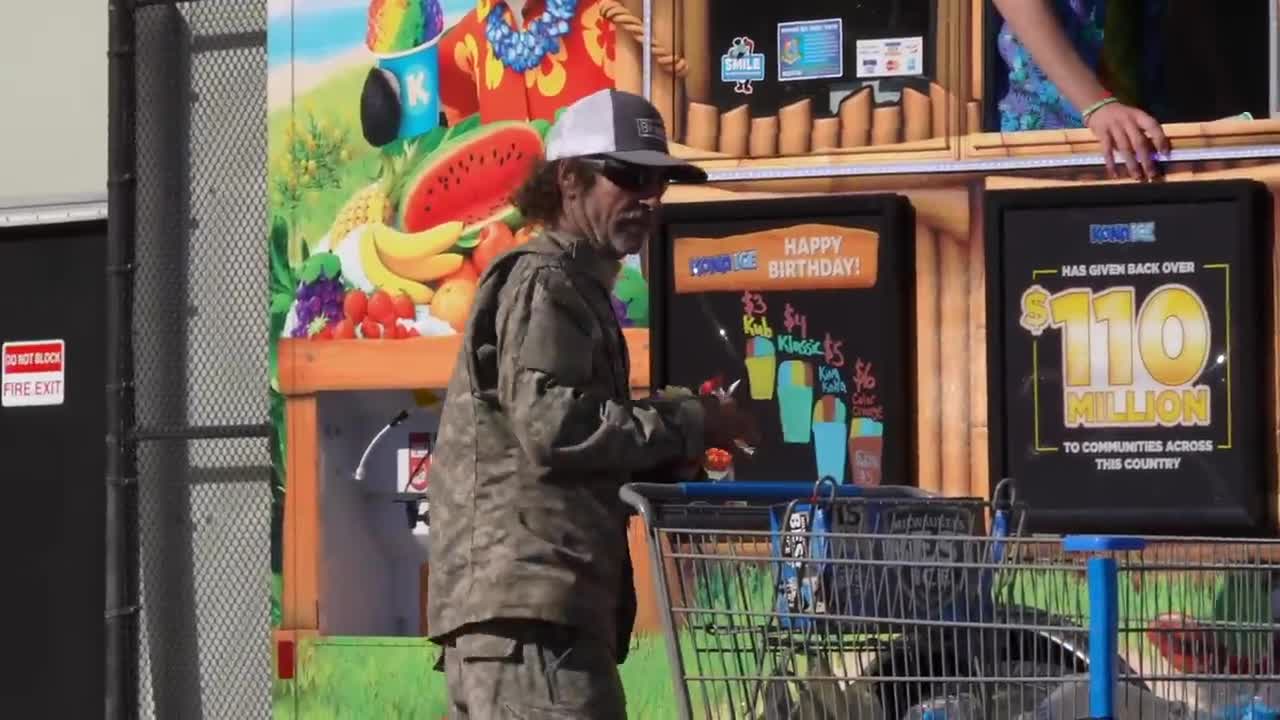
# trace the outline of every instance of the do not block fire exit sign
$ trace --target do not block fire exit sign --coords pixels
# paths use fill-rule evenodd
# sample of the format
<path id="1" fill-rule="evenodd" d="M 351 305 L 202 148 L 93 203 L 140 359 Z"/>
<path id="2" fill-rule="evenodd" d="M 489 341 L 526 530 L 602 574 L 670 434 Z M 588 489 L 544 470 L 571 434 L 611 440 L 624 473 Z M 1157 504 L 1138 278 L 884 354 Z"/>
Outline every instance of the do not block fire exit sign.
<path id="1" fill-rule="evenodd" d="M 65 388 L 65 342 L 61 340 L 5 342 L 0 350 L 3 362 L 0 372 L 0 403 L 3 407 L 14 407 L 60 405 L 64 402 Z"/>

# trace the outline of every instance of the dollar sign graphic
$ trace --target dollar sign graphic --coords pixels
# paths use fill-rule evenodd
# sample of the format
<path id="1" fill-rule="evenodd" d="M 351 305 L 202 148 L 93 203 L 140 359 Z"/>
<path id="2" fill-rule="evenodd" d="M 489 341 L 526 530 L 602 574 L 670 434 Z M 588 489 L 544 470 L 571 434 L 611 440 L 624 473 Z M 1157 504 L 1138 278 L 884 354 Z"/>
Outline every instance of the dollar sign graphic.
<path id="1" fill-rule="evenodd" d="M 753 314 L 754 308 L 754 299 L 750 291 L 746 291 L 742 297 L 742 301 L 745 313 L 749 315 Z"/>
<path id="2" fill-rule="evenodd" d="M 784 325 L 788 332 L 791 332 L 797 323 L 795 316 L 794 308 L 788 302 L 785 306 L 784 315 Z"/>
<path id="3" fill-rule="evenodd" d="M 838 368 L 844 366 L 844 357 L 842 353 L 843 340 L 833 340 L 828 332 L 826 333 L 823 345 L 825 358 L 828 365 Z"/>
<path id="4" fill-rule="evenodd" d="M 1049 295 L 1040 285 L 1033 285 L 1024 292 L 1021 298 L 1021 312 L 1020 325 L 1034 336 L 1040 336 L 1049 323 L 1049 319 L 1047 303 Z"/>

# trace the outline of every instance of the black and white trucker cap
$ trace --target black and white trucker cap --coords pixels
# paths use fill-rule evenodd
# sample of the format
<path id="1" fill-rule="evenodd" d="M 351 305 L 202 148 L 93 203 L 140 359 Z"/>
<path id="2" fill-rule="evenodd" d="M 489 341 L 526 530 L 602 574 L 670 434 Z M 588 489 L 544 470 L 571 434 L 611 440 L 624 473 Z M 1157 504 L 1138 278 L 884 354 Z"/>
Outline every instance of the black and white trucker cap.
<path id="1" fill-rule="evenodd" d="M 589 95 L 566 107 L 547 135 L 545 157 L 547 161 L 586 156 L 608 156 L 627 163 L 665 169 L 670 179 L 681 182 L 703 183 L 708 178 L 704 170 L 669 154 L 666 130 L 661 116 L 651 103 L 639 95 L 612 89 L 605 89 Z"/>

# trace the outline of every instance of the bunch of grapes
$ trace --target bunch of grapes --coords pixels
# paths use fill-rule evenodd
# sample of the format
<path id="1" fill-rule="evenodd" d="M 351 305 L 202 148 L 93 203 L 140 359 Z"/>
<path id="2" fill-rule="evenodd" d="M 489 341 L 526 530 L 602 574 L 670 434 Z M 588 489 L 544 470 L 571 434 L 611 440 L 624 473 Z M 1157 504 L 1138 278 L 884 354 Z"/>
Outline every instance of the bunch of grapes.
<path id="1" fill-rule="evenodd" d="M 327 326 L 339 322 L 344 316 L 343 304 L 345 291 L 340 278 L 327 278 L 323 274 L 314 281 L 301 283 L 296 295 L 296 315 L 297 323 L 290 334 L 296 338 L 306 338 L 321 331 Z"/>
<path id="2" fill-rule="evenodd" d="M 443 25 L 444 19 L 442 7 L 440 0 L 421 0 L 422 4 L 422 13 L 424 20 L 423 37 L 421 42 L 427 42 L 437 37 L 444 30 Z"/>
<path id="3" fill-rule="evenodd" d="M 620 299 L 616 296 L 611 296 L 611 302 L 614 313 L 621 327 L 629 327 L 633 324 L 629 318 L 628 306 Z"/>

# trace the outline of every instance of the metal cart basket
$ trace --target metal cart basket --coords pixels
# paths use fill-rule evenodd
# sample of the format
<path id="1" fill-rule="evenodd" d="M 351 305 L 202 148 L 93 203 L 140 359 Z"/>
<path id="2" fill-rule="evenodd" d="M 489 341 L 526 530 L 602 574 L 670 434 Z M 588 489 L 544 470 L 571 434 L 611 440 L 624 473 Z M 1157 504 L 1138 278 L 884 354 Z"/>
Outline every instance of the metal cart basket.
<path id="1" fill-rule="evenodd" d="M 1192 553 L 1185 562 L 1171 562 L 1173 548 L 1202 547 L 1189 540 L 1148 544 L 1136 539 L 1108 543 L 1089 538 L 1031 537 L 1021 534 L 1022 512 L 1007 481 L 996 488 L 994 503 L 978 498 L 943 498 L 902 486 L 870 489 L 789 483 L 699 483 L 625 486 L 620 494 L 644 519 L 680 717 L 733 718 L 1011 719 L 1113 717 L 1154 718 L 1259 717 L 1274 667 L 1270 605 L 1271 574 L 1263 544 L 1216 542 L 1213 558 Z M 1210 651 L 1198 652 L 1212 667 L 1208 676 L 1183 663 L 1176 674 L 1156 662 L 1229 625 L 1231 645 L 1249 659 L 1224 660 Z M 1178 589 L 1197 571 L 1217 584 L 1193 598 Z M 1123 582 L 1147 576 L 1152 591 L 1139 602 Z M 1217 598 L 1218 615 L 1206 614 L 1200 595 Z M 1195 623 L 1173 611 L 1197 612 Z"/>

